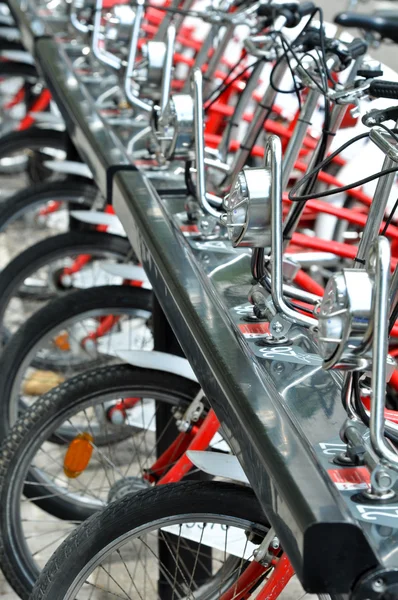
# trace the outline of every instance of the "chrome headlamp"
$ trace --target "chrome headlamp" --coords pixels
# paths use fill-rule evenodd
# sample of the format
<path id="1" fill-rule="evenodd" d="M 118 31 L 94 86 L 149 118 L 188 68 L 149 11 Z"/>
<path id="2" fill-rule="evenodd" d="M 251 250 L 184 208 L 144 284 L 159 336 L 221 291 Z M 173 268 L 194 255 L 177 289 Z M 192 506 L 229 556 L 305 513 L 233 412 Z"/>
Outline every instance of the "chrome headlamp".
<path id="1" fill-rule="evenodd" d="M 152 41 L 148 41 L 142 48 L 142 54 L 145 66 L 141 67 L 136 70 L 136 79 L 140 84 L 140 90 L 142 95 L 155 99 L 159 99 L 160 97 L 166 53 L 166 45 L 164 42 Z"/>
<path id="2" fill-rule="evenodd" d="M 188 94 L 176 94 L 171 96 L 164 112 L 160 115 L 160 109 L 154 109 L 152 124 L 155 136 L 160 145 L 161 151 L 163 155 L 166 159 L 189 160 L 194 158 L 193 148 L 194 146 L 194 109 L 192 97 Z"/>
<path id="3" fill-rule="evenodd" d="M 324 361 L 324 368 L 356 369 L 366 367 L 369 363 L 368 349 L 371 335 L 373 284 L 372 278 L 365 270 L 353 269 L 346 269 L 341 272 L 334 274 L 328 281 L 318 312 L 318 333 L 319 351 Z"/>
<path id="4" fill-rule="evenodd" d="M 105 37 L 107 40 L 116 41 L 124 44 L 128 44 L 131 34 L 132 25 L 133 25 L 135 17 L 135 12 L 129 5 L 115 5 L 109 12 L 105 24 Z"/>
<path id="5" fill-rule="evenodd" d="M 271 176 L 270 169 L 266 168 L 260 168 L 246 169 L 240 172 L 230 193 L 224 198 L 223 205 L 226 215 L 225 222 L 229 237 L 234 246 L 259 247 L 268 247 L 271 243 Z"/>

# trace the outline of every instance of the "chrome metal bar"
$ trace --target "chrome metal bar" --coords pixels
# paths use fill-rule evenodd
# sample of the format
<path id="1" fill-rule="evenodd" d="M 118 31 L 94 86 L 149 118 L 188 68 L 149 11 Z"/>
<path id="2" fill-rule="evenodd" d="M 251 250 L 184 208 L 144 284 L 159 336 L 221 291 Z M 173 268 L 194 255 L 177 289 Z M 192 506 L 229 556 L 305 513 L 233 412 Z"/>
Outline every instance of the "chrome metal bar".
<path id="1" fill-rule="evenodd" d="M 297 159 L 305 137 L 318 102 L 321 95 L 320 91 L 317 89 L 310 89 L 301 111 L 293 133 L 290 139 L 283 158 L 282 179 L 282 188 L 284 191 L 287 187 L 292 170 Z"/>
<path id="2" fill-rule="evenodd" d="M 170 25 L 167 31 L 167 37 L 166 48 L 165 61 L 163 73 L 161 95 L 160 106 L 161 110 L 161 114 L 163 114 L 165 110 L 168 103 L 171 89 L 174 50 L 176 34 L 176 29 L 174 25 Z"/>
<path id="3" fill-rule="evenodd" d="M 384 434 L 385 419 L 384 415 L 385 407 L 386 383 L 386 359 L 388 351 L 388 331 L 389 297 L 390 261 L 391 257 L 390 245 L 387 239 L 381 236 L 374 242 L 370 259 L 370 263 L 374 262 L 375 276 L 374 309 L 374 327 L 373 348 L 371 406 L 369 427 L 371 444 L 377 455 L 388 462 L 390 466 L 398 470 L 398 455 L 386 441 Z"/>
<path id="4" fill-rule="evenodd" d="M 389 133 L 380 127 L 376 126 L 371 128 L 369 135 L 370 139 L 377 145 L 379 149 L 396 163 L 398 162 L 398 152 L 397 143 L 393 144 L 389 141 L 393 138 Z"/>
<path id="5" fill-rule="evenodd" d="M 175 13 L 172 18 L 172 22 L 177 32 L 181 27 L 183 22 L 186 17 L 185 14 L 181 14 Z M 162 41 L 165 37 L 165 33 L 164 29 L 165 25 L 165 20 L 163 20 L 158 29 L 154 37 L 155 41 Z M 190 11 L 195 0 L 185 0 L 181 8 L 184 13 Z"/>
<path id="6" fill-rule="evenodd" d="M 233 35 L 236 25 L 232 23 L 226 26 L 224 31 L 221 37 L 216 44 L 215 50 L 208 63 L 207 68 L 203 76 L 204 82 L 204 95 L 207 97 L 211 90 L 211 85 L 214 84 L 215 73 L 217 68 L 220 64 L 222 59 L 225 54 L 228 45 Z"/>
<path id="7" fill-rule="evenodd" d="M 79 32 L 85 34 L 89 33 L 89 27 L 81 22 L 78 17 L 78 11 L 84 8 L 85 2 L 84 0 L 72 0 L 70 4 L 70 21 L 73 27 Z"/>
<path id="8" fill-rule="evenodd" d="M 168 27 L 173 23 L 177 30 L 178 26 L 176 20 L 177 17 L 180 17 L 182 21 L 185 17 L 177 14 L 172 11 L 179 8 L 180 0 L 173 0 L 167 8 L 173 9 L 170 11 L 165 10 L 162 21 L 160 23 L 154 36 L 154 41 L 164 41 L 167 36 Z M 159 10 L 163 9 L 160 5 Z M 190 0 L 190 4 L 192 4 L 191 0 Z"/>
<path id="9" fill-rule="evenodd" d="M 283 233 L 285 241 L 285 246 L 287 246 L 293 233 L 299 222 L 305 207 L 305 203 L 295 203 L 291 208 L 284 222 Z M 329 130 L 331 134 L 336 133 L 340 126 L 346 111 L 346 105 L 335 105 L 332 110 L 331 119 Z M 308 172 L 314 168 L 317 157 L 318 151 L 322 142 L 322 137 L 319 141 L 308 166 Z M 328 153 L 334 136 L 329 134 L 326 146 L 325 156 Z"/>
<path id="10" fill-rule="evenodd" d="M 357 254 L 357 261 L 354 266 L 362 269 L 363 263 L 367 258 L 371 246 L 378 235 L 385 213 L 389 197 L 395 178 L 396 173 L 394 172 L 379 178 L 373 199 L 369 209 L 368 216 L 359 244 Z M 385 170 L 394 167 L 395 163 L 392 159 L 386 156 L 383 163 L 382 169 Z"/>
<path id="11" fill-rule="evenodd" d="M 226 161 L 232 134 L 235 128 L 239 127 L 241 123 L 242 117 L 246 108 L 249 103 L 256 88 L 264 66 L 264 61 L 259 61 L 255 65 L 243 91 L 239 96 L 234 112 L 224 129 L 220 143 L 218 147 L 218 151 L 220 158 L 224 161 Z"/>
<path id="12" fill-rule="evenodd" d="M 240 149 L 235 156 L 231 167 L 231 171 L 224 183 L 225 187 L 230 187 L 236 177 L 245 165 L 253 147 L 260 133 L 263 128 L 264 122 L 267 116 L 271 111 L 276 98 L 277 92 L 269 85 L 255 111 L 251 122 L 244 138 L 240 145 Z M 274 87 L 278 88 L 282 81 L 284 75 L 287 69 L 287 62 L 283 59 L 275 68 L 273 76 Z"/>
<path id="13" fill-rule="evenodd" d="M 152 108 L 151 104 L 141 100 L 133 93 L 131 82 L 134 72 L 141 25 L 145 10 L 144 6 L 145 0 L 137 0 L 136 13 L 133 25 L 129 48 L 128 61 L 125 74 L 124 85 L 124 91 L 129 102 L 135 107 L 146 112 L 151 112 Z"/>
<path id="14" fill-rule="evenodd" d="M 208 53 L 212 46 L 218 30 L 219 26 L 213 25 L 210 29 L 205 39 L 203 40 L 202 45 L 195 58 L 195 61 L 192 67 L 192 73 L 195 69 L 202 68 L 205 63 L 207 59 Z M 190 81 L 189 76 L 183 87 L 183 93 L 190 93 Z"/>
<path id="15" fill-rule="evenodd" d="M 218 220 L 221 219 L 222 213 L 211 206 L 208 201 L 208 197 L 206 191 L 205 165 L 204 144 L 203 94 L 202 85 L 202 74 L 200 69 L 195 69 L 193 73 L 194 107 L 195 139 L 195 145 L 196 167 L 197 171 L 196 184 L 197 198 L 199 203 L 205 212 Z"/>
<path id="16" fill-rule="evenodd" d="M 302 315 L 288 306 L 285 302 L 283 294 L 283 246 L 282 223 L 282 175 L 281 171 L 282 159 L 282 151 L 280 139 L 275 134 L 268 137 L 265 150 L 266 164 L 271 170 L 271 194 L 272 216 L 271 255 L 271 294 L 276 309 L 289 319 L 296 323 L 307 326 L 311 326 L 316 325 L 317 321 L 316 319 Z"/>
<path id="17" fill-rule="evenodd" d="M 102 10 L 103 4 L 103 0 L 96 0 L 95 10 L 94 12 L 93 29 L 91 41 L 91 48 L 94 55 L 100 62 L 116 70 L 121 69 L 122 61 L 118 57 L 100 47 L 101 33 Z"/>

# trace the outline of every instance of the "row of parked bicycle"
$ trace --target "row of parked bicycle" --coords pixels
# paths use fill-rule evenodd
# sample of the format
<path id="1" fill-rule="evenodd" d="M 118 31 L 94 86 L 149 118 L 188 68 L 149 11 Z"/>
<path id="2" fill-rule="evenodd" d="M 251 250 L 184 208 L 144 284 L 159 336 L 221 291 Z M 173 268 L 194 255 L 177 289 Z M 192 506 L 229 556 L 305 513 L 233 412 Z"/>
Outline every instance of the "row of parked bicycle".
<path id="1" fill-rule="evenodd" d="M 245 476 L 232 460 L 229 435 L 223 430 L 187 360 L 154 350 L 152 286 L 119 221 L 70 139 L 71 132 L 31 55 L 25 49 L 6 1 L 0 11 L 0 180 L 3 196 L 0 202 L 1 261 L 0 284 L 1 345 L 0 568 L 19 598 L 37 600 L 135 598 L 240 600 L 254 596 L 267 600 L 306 597 L 294 578 L 294 569 Z M 389 11 L 372 16 L 346 12 L 336 17 L 336 26 L 324 22 L 322 10 L 312 3 L 221 0 L 130 2 L 36 0 L 37 12 L 59 24 L 54 36 L 69 48 L 78 83 L 89 89 L 102 120 L 116 127 L 132 161 L 149 178 L 185 177 L 179 227 L 187 239 L 233 247 L 250 257 L 252 287 L 245 313 L 251 334 L 282 354 L 298 350 L 294 325 L 311 332 L 319 355 L 297 356 L 335 374 L 348 421 L 339 424 L 345 449 L 339 463 L 367 476 L 360 482 L 361 502 L 383 507 L 394 501 L 397 464 L 398 306 L 397 238 L 398 76 L 369 57 L 369 47 L 380 38 L 398 43 L 397 17 Z M 356 581 L 349 592 L 326 580 L 320 598 L 386 599 L 398 597 L 398 559 L 392 555 L 388 572 L 376 575 L 358 554 L 372 587 Z M 212 481 L 205 480 L 194 451 L 209 451 Z M 353 26 L 366 34 L 353 39 L 345 30 Z"/>

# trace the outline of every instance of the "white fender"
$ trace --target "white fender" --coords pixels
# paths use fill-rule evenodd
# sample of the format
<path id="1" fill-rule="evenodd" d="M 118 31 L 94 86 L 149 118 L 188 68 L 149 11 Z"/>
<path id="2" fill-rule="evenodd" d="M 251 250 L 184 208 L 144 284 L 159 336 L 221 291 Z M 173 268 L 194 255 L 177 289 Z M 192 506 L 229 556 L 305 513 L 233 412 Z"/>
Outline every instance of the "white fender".
<path id="1" fill-rule="evenodd" d="M 72 217 L 80 221 L 93 225 L 101 225 L 114 228 L 122 228 L 122 225 L 119 219 L 116 215 L 111 214 L 100 211 L 82 210 L 74 210 L 70 212 Z"/>
<path id="2" fill-rule="evenodd" d="M 29 116 L 35 120 L 39 125 L 42 124 L 57 126 L 65 128 L 65 124 L 61 116 L 50 112 L 40 111 L 29 112 Z M 51 168 L 50 166 L 47 168 Z"/>
<path id="3" fill-rule="evenodd" d="M 105 262 L 100 265 L 103 270 L 111 275 L 125 279 L 140 281 L 149 285 L 149 281 L 143 267 L 137 265 L 129 264 L 109 263 Z"/>
<path id="4" fill-rule="evenodd" d="M 1 58 L 5 59 L 26 64 L 33 65 L 35 64 L 35 61 L 31 54 L 25 51 L 21 50 L 6 50 L 1 53 Z"/>
<path id="5" fill-rule="evenodd" d="M 250 485 L 248 480 L 236 456 L 229 454 L 219 452 L 197 451 L 187 451 L 187 456 L 194 465 L 196 467 L 206 473 L 216 477 L 222 477 Z"/>
<path id="6" fill-rule="evenodd" d="M 45 161 L 44 164 L 47 168 L 56 172 L 61 173 L 89 178 L 89 179 L 93 179 L 92 173 L 87 165 L 83 163 L 76 161 L 60 160 L 55 160 L 51 161 Z"/>
<path id="7" fill-rule="evenodd" d="M 181 357 L 166 353 L 155 351 L 123 350 L 118 351 L 116 348 L 115 354 L 121 359 L 127 363 L 137 367 L 146 368 L 168 372 L 185 378 L 197 383 L 197 379 L 187 359 Z"/>

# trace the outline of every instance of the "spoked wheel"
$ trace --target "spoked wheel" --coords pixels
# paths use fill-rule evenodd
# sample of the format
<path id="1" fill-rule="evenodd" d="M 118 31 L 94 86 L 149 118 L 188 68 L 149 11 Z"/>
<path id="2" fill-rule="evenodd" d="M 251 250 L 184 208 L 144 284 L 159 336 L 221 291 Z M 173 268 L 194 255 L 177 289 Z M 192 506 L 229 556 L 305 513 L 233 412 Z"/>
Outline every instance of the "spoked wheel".
<path id="1" fill-rule="evenodd" d="M 122 279 L 111 276 L 102 269 L 101 265 L 103 261 L 123 262 L 134 257 L 129 242 L 119 236 L 97 232 L 69 232 L 45 239 L 24 251 L 11 261 L 0 274 L 0 321 L 5 329 L 13 333 L 30 316 L 50 300 L 69 293 L 73 290 L 114 283 L 122 283 Z"/>
<path id="2" fill-rule="evenodd" d="M 267 521 L 251 490 L 229 484 L 208 482 L 174 484 L 127 497 L 111 505 L 77 529 L 56 552 L 40 576 L 32 595 L 32 600 L 101 600 L 142 598 L 211 600 L 255 597 L 257 592 L 266 588 L 277 575 L 277 568 L 261 566 L 253 561 L 253 554 L 269 529 Z M 284 588 L 292 572 L 285 570 L 283 582 L 279 580 L 280 592 Z M 281 593 L 264 594 L 264 598 L 282 598 Z M 289 597 L 298 600 L 303 595 L 302 589 L 297 595 Z M 275 556 L 275 564 L 284 557 Z"/>
<path id="3" fill-rule="evenodd" d="M 3 438 L 8 432 L 8 426 L 16 421 L 19 411 L 32 403 L 42 394 L 64 381 L 86 370 L 100 365 L 104 366 L 118 360 L 116 351 L 131 350 L 152 350 L 153 346 L 150 323 L 152 296 L 150 291 L 130 286 L 104 286 L 101 287 L 73 292 L 52 302 L 30 318 L 10 340 L 0 359 L 0 395 L 2 406 L 2 418 L 0 424 L 0 433 Z"/>
<path id="4" fill-rule="evenodd" d="M 17 190 L 46 179 L 54 181 L 60 178 L 59 174 L 53 172 L 43 166 L 43 161 L 58 160 L 64 160 L 66 156 L 66 136 L 64 132 L 55 130 L 31 127 L 26 131 L 14 131 L 0 137 L 0 174 L 9 188 L 9 177 L 19 173 Z"/>
<path id="5" fill-rule="evenodd" d="M 100 370 L 90 371 L 69 381 L 40 398 L 24 415 L 5 441 L 0 486 L 0 565 L 10 583 L 22 598 L 28 597 L 36 577 L 52 553 L 77 524 L 105 506 L 109 502 L 127 495 L 131 496 L 151 486 L 162 473 L 159 462 L 155 465 L 160 445 L 177 434 L 173 407 L 184 409 L 198 393 L 200 387 L 194 382 L 162 371 L 135 368 L 128 365 L 114 365 Z M 182 439 L 161 469 L 167 470 L 187 447 Z M 113 419 L 116 410 L 121 418 Z M 186 433 L 188 443 L 192 437 Z"/>
<path id="6" fill-rule="evenodd" d="M 0 204 L 0 241 L 2 253 L 0 268 L 4 267 L 9 261 L 28 247 L 51 235 L 55 235 L 69 230 L 70 221 L 69 216 L 69 208 L 90 209 L 96 203 L 100 209 L 105 202 L 100 199 L 98 190 L 93 184 L 79 182 L 74 178 L 68 178 L 62 182 L 42 183 L 23 190 L 3 200 Z M 27 226 L 29 230 L 29 236 L 25 235 Z"/>

